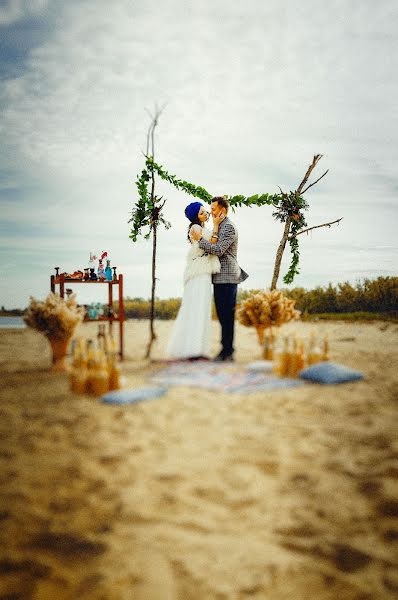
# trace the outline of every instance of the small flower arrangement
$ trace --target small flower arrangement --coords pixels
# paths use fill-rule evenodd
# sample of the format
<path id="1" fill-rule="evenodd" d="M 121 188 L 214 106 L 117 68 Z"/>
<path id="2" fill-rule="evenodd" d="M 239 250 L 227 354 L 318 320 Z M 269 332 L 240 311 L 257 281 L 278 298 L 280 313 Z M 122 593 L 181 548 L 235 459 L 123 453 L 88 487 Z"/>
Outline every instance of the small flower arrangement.
<path id="1" fill-rule="evenodd" d="M 27 311 L 24 316 L 24 321 L 28 326 L 41 332 L 49 338 L 53 338 L 61 340 L 69 339 L 72 336 L 76 326 L 82 322 L 84 317 L 84 308 L 77 306 L 75 293 L 71 295 L 65 300 L 58 295 L 51 292 L 44 301 L 39 301 L 31 297 Z"/>

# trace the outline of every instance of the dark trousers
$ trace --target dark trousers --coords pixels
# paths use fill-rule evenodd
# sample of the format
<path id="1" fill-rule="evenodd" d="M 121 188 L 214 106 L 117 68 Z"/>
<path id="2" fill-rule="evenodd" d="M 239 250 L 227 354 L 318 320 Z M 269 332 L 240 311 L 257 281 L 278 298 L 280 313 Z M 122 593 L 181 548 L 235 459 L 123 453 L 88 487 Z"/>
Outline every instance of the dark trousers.
<path id="1" fill-rule="evenodd" d="M 234 337 L 235 311 L 237 292 L 237 284 L 220 283 L 218 284 L 214 284 L 214 297 L 216 310 L 219 321 L 221 325 L 222 334 L 221 339 L 222 348 L 221 352 L 223 356 L 228 356 L 232 355 L 234 351 L 233 342 Z"/>

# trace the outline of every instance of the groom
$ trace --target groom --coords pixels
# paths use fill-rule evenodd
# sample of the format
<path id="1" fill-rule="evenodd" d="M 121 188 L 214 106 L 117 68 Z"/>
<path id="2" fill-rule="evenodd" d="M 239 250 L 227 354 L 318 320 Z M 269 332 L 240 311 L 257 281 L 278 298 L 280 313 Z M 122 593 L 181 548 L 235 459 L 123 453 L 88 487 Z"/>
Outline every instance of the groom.
<path id="1" fill-rule="evenodd" d="M 199 247 L 208 253 L 217 255 L 220 260 L 221 268 L 220 272 L 213 275 L 214 295 L 215 303 L 218 319 L 221 325 L 222 333 L 221 341 L 222 349 L 214 361 L 233 361 L 234 322 L 237 291 L 237 285 L 248 278 L 248 274 L 240 268 L 237 261 L 238 233 L 234 225 L 228 218 L 229 202 L 223 197 L 214 197 L 211 202 L 211 213 L 216 222 L 221 220 L 218 230 L 213 231 L 213 239 L 218 240 L 213 244 L 202 238 L 199 242 Z"/>

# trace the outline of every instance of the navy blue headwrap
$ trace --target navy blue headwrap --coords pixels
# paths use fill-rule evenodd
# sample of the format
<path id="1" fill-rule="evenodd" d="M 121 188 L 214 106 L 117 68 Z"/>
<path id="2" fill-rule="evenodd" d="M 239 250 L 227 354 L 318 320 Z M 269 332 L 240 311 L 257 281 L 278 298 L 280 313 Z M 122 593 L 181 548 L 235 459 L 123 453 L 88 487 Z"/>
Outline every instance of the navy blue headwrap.
<path id="1" fill-rule="evenodd" d="M 203 206 L 202 203 L 198 202 L 193 202 L 186 207 L 185 212 L 186 217 L 192 222 L 196 220 L 197 219 L 200 208 Z"/>

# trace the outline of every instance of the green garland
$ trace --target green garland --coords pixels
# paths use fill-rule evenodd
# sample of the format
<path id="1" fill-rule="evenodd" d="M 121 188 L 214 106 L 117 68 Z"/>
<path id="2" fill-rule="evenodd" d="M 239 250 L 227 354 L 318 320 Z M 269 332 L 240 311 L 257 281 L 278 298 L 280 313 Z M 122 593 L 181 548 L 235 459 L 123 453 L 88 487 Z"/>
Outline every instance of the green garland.
<path id="1" fill-rule="evenodd" d="M 135 243 L 143 227 L 150 224 L 152 208 L 150 213 L 148 210 L 152 203 L 150 194 L 148 192 L 148 188 L 149 174 L 147 170 L 143 169 L 140 176 L 137 176 L 136 184 L 139 198 L 131 214 L 129 221 L 133 223 L 129 238 Z"/>
<path id="2" fill-rule="evenodd" d="M 308 204 L 302 196 L 298 196 L 296 192 L 292 191 L 287 194 L 281 192 L 278 210 L 273 213 L 274 218 L 284 223 L 290 217 L 291 223 L 289 233 L 289 242 L 292 259 L 288 271 L 283 278 L 284 284 L 289 284 L 293 282 L 295 275 L 299 274 L 298 266 L 300 257 L 299 244 L 295 235 L 298 231 L 307 226 L 302 210 L 303 211 L 308 209 Z"/>
<path id="3" fill-rule="evenodd" d="M 146 159 L 145 167 L 137 178 L 136 183 L 139 198 L 131 214 L 132 229 L 129 237 L 135 243 L 143 227 L 150 226 L 149 232 L 143 237 L 148 238 L 155 223 L 163 223 L 167 230 L 172 225 L 163 219 L 162 210 L 164 203 L 160 206 L 161 198 L 156 197 L 152 200 L 148 185 L 153 173 L 157 174 L 161 179 L 168 182 L 180 191 L 184 192 L 205 202 L 210 203 L 213 196 L 205 189 L 178 178 L 174 175 L 169 174 L 164 168 L 156 163 L 150 155 Z M 279 194 L 256 194 L 248 197 L 241 195 L 231 196 L 228 201 L 234 211 L 236 207 L 247 206 L 258 206 L 271 205 L 276 209 L 273 213 L 273 217 L 283 223 L 290 217 L 292 221 L 290 231 L 290 236 L 295 234 L 301 229 L 307 225 L 302 211 L 307 210 L 308 204 L 302 196 L 297 196 L 297 192 L 281 193 Z M 298 267 L 300 255 L 297 237 L 289 237 L 289 242 L 292 258 L 288 271 L 283 279 L 284 283 L 288 284 L 293 282 L 295 275 L 299 273 Z"/>
<path id="4" fill-rule="evenodd" d="M 153 171 L 157 173 L 160 178 L 170 183 L 177 189 L 185 192 L 189 195 L 196 197 L 206 202 L 210 203 L 213 196 L 202 187 L 194 185 L 190 183 L 183 180 L 179 180 L 175 175 L 171 175 L 166 171 L 159 165 L 153 161 L 152 157 L 147 157 L 146 166 L 149 171 Z"/>

